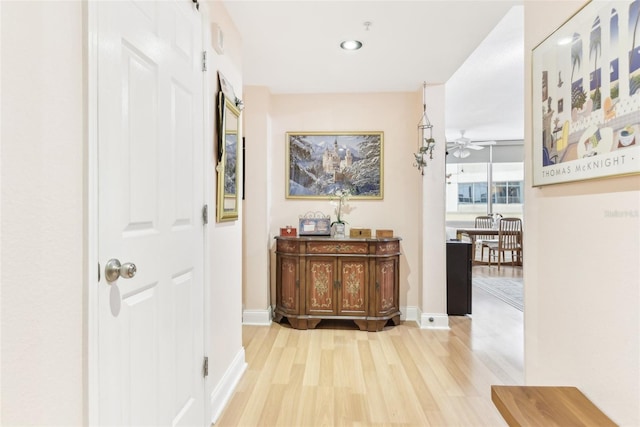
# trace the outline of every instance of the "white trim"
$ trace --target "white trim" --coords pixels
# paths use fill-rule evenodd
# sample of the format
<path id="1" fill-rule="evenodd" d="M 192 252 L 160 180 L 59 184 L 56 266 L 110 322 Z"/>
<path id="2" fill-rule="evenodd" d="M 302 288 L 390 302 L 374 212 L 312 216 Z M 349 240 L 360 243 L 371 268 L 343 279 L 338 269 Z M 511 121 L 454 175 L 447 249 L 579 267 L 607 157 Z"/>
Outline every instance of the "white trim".
<path id="1" fill-rule="evenodd" d="M 401 321 L 415 321 L 419 326 L 420 322 L 421 311 L 419 307 L 415 306 L 407 306 L 403 307 L 400 307 L 401 313 Z"/>
<path id="2" fill-rule="evenodd" d="M 99 425 L 99 351 L 98 318 L 99 314 L 98 299 L 99 250 L 98 185 L 98 128 L 97 124 L 98 106 L 98 3 L 94 1 L 87 1 L 83 9 L 86 31 L 84 35 L 87 41 L 85 51 L 86 71 L 84 84 L 86 88 L 85 109 L 87 148 L 86 156 L 83 160 L 85 164 L 85 186 L 83 190 L 84 194 L 86 228 L 84 234 L 86 277 L 85 282 L 89 288 L 85 290 L 86 300 L 86 327 L 86 388 L 87 403 L 85 421 L 88 425 Z"/>
<path id="3" fill-rule="evenodd" d="M 421 318 L 419 324 L 421 329 L 450 329 L 448 321 L 448 315 L 441 313 L 422 313 Z"/>
<path id="4" fill-rule="evenodd" d="M 243 325 L 245 325 L 270 326 L 272 317 L 271 306 L 266 310 L 243 310 Z"/>
<path id="5" fill-rule="evenodd" d="M 1 189 L 4 188 L 1 184 L 2 184 L 2 175 L 0 172 L 0 224 L 2 224 L 2 210 L 3 206 L 2 201 L 2 193 Z M 0 277 L 3 277 L 1 273 L 2 273 L 2 245 L 0 244 Z M 1 160 L 2 154 L 2 137 L 0 132 L 0 165 L 2 164 Z M 0 82 L 2 81 L 2 56 L 0 53 Z M 2 129 L 2 104 L 0 101 L 0 129 Z M 0 28 L 0 52 L 2 52 L 2 33 Z M 0 0 L 0 22 L 2 22 L 2 3 Z M 2 358 L 1 345 L 0 346 L 0 366 L 3 366 L 2 362 Z M 0 343 L 4 342 L 2 339 L 2 328 L 0 328 Z M 2 227 L 0 227 L 0 243 L 2 242 Z M 2 99 L 2 85 L 0 84 L 0 99 Z M 2 384 L 2 371 L 0 368 L 0 384 Z M 2 300 L 2 290 L 0 286 L 0 303 Z"/>
<path id="6" fill-rule="evenodd" d="M 215 212 L 215 203 L 212 198 L 211 193 L 212 184 L 211 179 L 213 172 L 209 164 L 213 156 L 213 145 L 205 141 L 212 141 L 212 118 L 209 100 L 209 71 L 203 71 L 201 75 L 202 81 L 202 136 L 205 142 L 203 146 L 202 165 L 204 176 L 202 202 L 208 205 L 209 221 L 203 227 L 203 306 L 203 346 L 204 354 L 207 355 L 211 346 L 212 337 L 211 314 L 211 261 L 211 250 L 209 242 L 209 235 Z M 201 38 L 200 51 L 208 51 L 209 25 L 209 8 L 207 2 L 201 2 L 200 6 L 201 28 Z M 212 412 L 211 400 L 207 401 L 207 396 L 211 388 L 210 377 L 205 377 L 203 394 L 204 400 L 203 404 L 204 408 L 203 416 L 204 426 L 209 424 L 207 419 Z M 208 363 L 212 363 L 214 358 L 210 358 Z"/>
<path id="7" fill-rule="evenodd" d="M 215 424 L 227 404 L 231 398 L 239 381 L 247 368 L 247 364 L 245 361 L 245 355 L 244 348 L 241 348 L 216 387 L 210 395 L 211 423 Z"/>

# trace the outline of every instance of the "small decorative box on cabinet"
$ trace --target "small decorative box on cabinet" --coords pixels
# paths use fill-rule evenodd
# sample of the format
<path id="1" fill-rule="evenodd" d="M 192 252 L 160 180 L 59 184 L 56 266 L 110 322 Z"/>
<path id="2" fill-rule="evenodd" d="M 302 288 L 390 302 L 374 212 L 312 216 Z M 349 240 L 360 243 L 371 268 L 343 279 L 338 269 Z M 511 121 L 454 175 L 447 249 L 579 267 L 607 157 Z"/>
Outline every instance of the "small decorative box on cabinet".
<path id="1" fill-rule="evenodd" d="M 382 238 L 344 239 L 313 237 L 281 237 L 276 237 L 276 297 L 275 320 L 279 322 L 286 317 L 293 328 L 300 329 L 315 328 L 322 319 L 340 319 L 353 320 L 361 330 L 380 331 L 391 320 L 394 325 L 398 325 L 400 321 L 399 298 L 399 272 L 400 238 Z"/>

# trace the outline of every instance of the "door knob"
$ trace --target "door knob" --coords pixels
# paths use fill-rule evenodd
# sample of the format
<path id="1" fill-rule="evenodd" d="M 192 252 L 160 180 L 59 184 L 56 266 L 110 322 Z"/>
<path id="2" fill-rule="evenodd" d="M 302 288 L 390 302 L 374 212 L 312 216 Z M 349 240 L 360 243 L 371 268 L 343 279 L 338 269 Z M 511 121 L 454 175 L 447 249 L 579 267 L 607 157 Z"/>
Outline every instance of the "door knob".
<path id="1" fill-rule="evenodd" d="M 117 259 L 112 259 L 107 262 L 105 269 L 105 279 L 109 282 L 114 282 L 120 277 L 127 279 L 134 277 L 137 271 L 136 265 L 132 263 L 126 263 L 121 265 L 120 261 Z"/>

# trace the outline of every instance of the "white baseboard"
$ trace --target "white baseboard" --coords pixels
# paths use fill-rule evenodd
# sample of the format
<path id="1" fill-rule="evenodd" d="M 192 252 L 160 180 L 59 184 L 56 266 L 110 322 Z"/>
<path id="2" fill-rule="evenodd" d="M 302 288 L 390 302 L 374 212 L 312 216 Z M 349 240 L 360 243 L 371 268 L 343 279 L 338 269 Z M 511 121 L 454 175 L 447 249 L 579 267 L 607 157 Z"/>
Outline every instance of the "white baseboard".
<path id="1" fill-rule="evenodd" d="M 400 307 L 401 315 L 401 321 L 413 321 L 420 324 L 421 311 L 419 307 L 413 306 L 407 306 L 403 307 Z"/>
<path id="2" fill-rule="evenodd" d="M 263 310 L 243 310 L 243 325 L 247 325 L 270 326 L 272 317 L 271 307 L 267 308 L 269 309 Z"/>
<path id="3" fill-rule="evenodd" d="M 421 329 L 450 329 L 448 321 L 448 315 L 441 313 L 422 313 L 419 324 Z"/>
<path id="4" fill-rule="evenodd" d="M 414 321 L 423 329 L 449 329 L 448 319 L 448 315 L 440 313 L 422 313 L 419 307 L 413 306 L 400 307 L 402 321 Z M 243 310 L 243 324 L 248 325 L 269 326 L 271 323 L 272 315 L 271 308 L 264 310 Z"/>
<path id="5" fill-rule="evenodd" d="M 239 381 L 247 368 L 247 364 L 245 361 L 245 353 L 243 347 L 238 353 L 218 384 L 210 395 L 211 422 L 214 425 L 231 398 Z"/>

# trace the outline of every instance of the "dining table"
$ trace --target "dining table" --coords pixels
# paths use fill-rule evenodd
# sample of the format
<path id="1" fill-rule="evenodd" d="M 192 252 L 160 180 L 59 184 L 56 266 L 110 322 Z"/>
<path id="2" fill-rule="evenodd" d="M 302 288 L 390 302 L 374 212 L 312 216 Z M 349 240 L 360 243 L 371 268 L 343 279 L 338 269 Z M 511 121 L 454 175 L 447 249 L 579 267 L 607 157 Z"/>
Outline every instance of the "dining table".
<path id="1" fill-rule="evenodd" d="M 498 236 L 499 232 L 498 228 L 456 228 L 456 239 L 461 240 L 462 236 L 466 234 L 471 238 L 472 242 L 474 242 L 476 236 Z"/>
<path id="2" fill-rule="evenodd" d="M 492 236 L 491 238 L 497 241 L 498 237 L 499 230 L 496 228 L 456 228 L 456 240 L 461 240 L 464 235 L 468 236 L 471 241 L 472 247 L 472 264 L 484 263 L 483 259 L 479 261 L 476 258 L 476 240 L 478 236 Z"/>
<path id="3" fill-rule="evenodd" d="M 497 242 L 499 233 L 499 229 L 495 228 L 475 228 L 472 227 L 468 228 L 456 228 L 456 240 L 462 240 L 463 235 L 467 235 L 471 241 L 473 254 L 472 261 L 473 264 L 485 264 L 483 260 L 477 261 L 475 255 L 475 246 L 476 240 L 478 236 L 495 236 L 494 238 Z"/>

